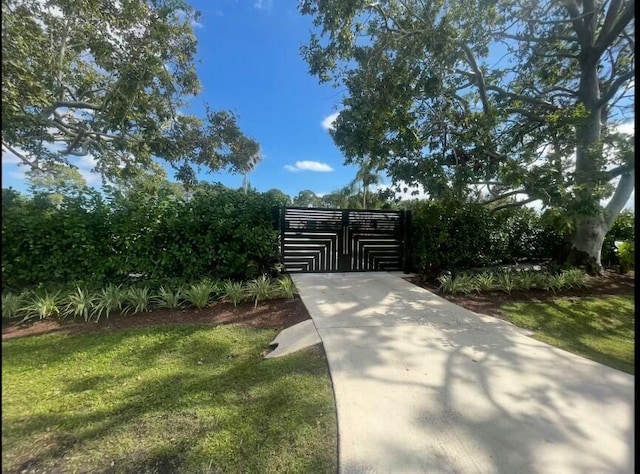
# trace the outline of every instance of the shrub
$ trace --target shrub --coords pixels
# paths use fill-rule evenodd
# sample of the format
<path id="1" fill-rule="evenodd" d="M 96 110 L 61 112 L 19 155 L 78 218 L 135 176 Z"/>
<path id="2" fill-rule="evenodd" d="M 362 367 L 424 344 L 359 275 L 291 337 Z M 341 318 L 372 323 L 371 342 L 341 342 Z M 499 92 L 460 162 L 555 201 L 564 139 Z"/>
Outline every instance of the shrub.
<path id="1" fill-rule="evenodd" d="M 89 321 L 94 304 L 96 300 L 96 296 L 86 289 L 76 287 L 75 291 L 67 295 L 65 299 L 66 304 L 62 314 L 63 319 L 71 315 L 73 318 L 82 317 L 85 321 Z"/>
<path id="2" fill-rule="evenodd" d="M 516 274 L 515 279 L 515 288 L 526 291 L 537 288 L 539 280 L 538 276 L 538 272 L 532 271 L 521 271 Z"/>
<path id="3" fill-rule="evenodd" d="M 141 287 L 131 287 L 127 289 L 124 297 L 125 303 L 124 314 L 134 314 L 142 312 L 147 312 L 150 310 L 150 306 L 152 299 L 150 292 L 150 288 L 146 285 Z"/>
<path id="4" fill-rule="evenodd" d="M 615 242 L 634 241 L 635 237 L 635 215 L 633 210 L 623 210 L 614 221 L 604 240 L 601 255 L 601 260 L 604 265 L 614 266 L 620 264 L 620 257 Z"/>
<path id="5" fill-rule="evenodd" d="M 247 285 L 247 291 L 248 295 L 252 297 L 255 301 L 254 307 L 257 307 L 259 301 L 270 299 L 276 294 L 275 288 L 271 279 L 264 274 L 259 277 L 251 281 Z"/>
<path id="6" fill-rule="evenodd" d="M 226 280 L 221 286 L 222 294 L 223 299 L 232 303 L 234 307 L 244 300 L 246 294 L 245 287 L 242 282 L 235 282 L 230 280 Z"/>
<path id="7" fill-rule="evenodd" d="M 26 306 L 24 308 L 24 316 L 23 321 L 29 320 L 35 318 L 44 319 L 59 315 L 61 302 L 60 297 L 60 292 L 50 293 L 47 291 L 41 292 L 32 292 L 28 299 Z"/>
<path id="8" fill-rule="evenodd" d="M 283 298 L 293 299 L 297 292 L 295 285 L 290 277 L 286 276 L 277 280 L 277 285 L 279 286 L 280 294 Z"/>
<path id="9" fill-rule="evenodd" d="M 122 312 L 126 299 L 127 292 L 120 285 L 109 284 L 107 287 L 102 289 L 96 293 L 92 314 L 92 317 L 97 323 L 103 314 L 108 319 L 111 312 L 117 310 Z"/>
<path id="10" fill-rule="evenodd" d="M 24 296 L 20 294 L 10 292 L 2 295 L 1 301 L 2 307 L 2 319 L 9 319 L 16 318 L 20 316 L 23 310 L 23 306 Z"/>
<path id="11" fill-rule="evenodd" d="M 182 287 L 178 287 L 177 289 L 173 290 L 162 285 L 158 290 L 158 292 L 156 296 L 152 298 L 153 303 L 159 308 L 172 309 L 178 309 L 183 305 L 183 301 L 184 297 L 183 292 L 184 291 Z"/>
<path id="12" fill-rule="evenodd" d="M 569 288 L 576 288 L 574 289 L 582 288 L 587 286 L 587 277 L 584 271 L 580 269 L 574 268 L 573 269 L 569 269 L 562 272 L 563 278 L 561 281 L 564 283 L 564 287 Z"/>
<path id="13" fill-rule="evenodd" d="M 209 306 L 213 295 L 216 290 L 216 284 L 210 280 L 206 279 L 200 282 L 192 284 L 184 290 L 184 300 L 199 309 L 203 309 Z"/>
<path id="14" fill-rule="evenodd" d="M 478 291 L 490 291 L 494 289 L 496 284 L 495 279 L 495 275 L 491 272 L 484 272 L 475 275 L 475 283 Z"/>
<path id="15" fill-rule="evenodd" d="M 510 271 L 504 271 L 497 274 L 497 288 L 509 294 L 518 287 L 518 281 L 516 276 Z"/>
<path id="16" fill-rule="evenodd" d="M 634 241 L 624 241 L 618 248 L 618 255 L 620 263 L 620 270 L 623 274 L 634 268 L 635 260 Z"/>
<path id="17" fill-rule="evenodd" d="M 467 294 L 477 289 L 477 285 L 475 279 L 472 275 L 460 274 L 453 276 L 450 274 L 444 274 L 437 279 L 440 283 L 440 289 L 446 293 L 461 294 L 459 293 Z"/>

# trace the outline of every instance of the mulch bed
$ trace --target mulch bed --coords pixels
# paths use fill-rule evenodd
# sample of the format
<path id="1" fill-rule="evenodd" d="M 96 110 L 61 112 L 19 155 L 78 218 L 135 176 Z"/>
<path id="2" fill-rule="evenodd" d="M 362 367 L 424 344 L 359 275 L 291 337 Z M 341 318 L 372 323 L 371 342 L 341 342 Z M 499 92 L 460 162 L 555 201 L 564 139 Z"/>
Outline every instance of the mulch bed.
<path id="1" fill-rule="evenodd" d="M 500 307 L 508 303 L 523 302 L 532 302 L 547 301 L 562 298 L 597 297 L 635 293 L 634 271 L 624 275 L 612 270 L 605 270 L 602 276 L 589 278 L 588 288 L 563 290 L 556 293 L 541 290 L 519 291 L 513 291 L 510 295 L 501 291 L 494 291 L 486 293 L 471 293 L 467 295 L 452 295 L 441 292 L 435 284 L 422 283 L 413 278 L 406 279 L 456 304 L 472 311 L 501 318 Z"/>
<path id="2" fill-rule="evenodd" d="M 231 304 L 223 303 L 218 303 L 207 309 L 199 310 L 194 308 L 175 310 L 154 310 L 150 312 L 127 316 L 119 315 L 113 315 L 108 319 L 101 319 L 98 323 L 92 322 L 83 322 L 47 320 L 23 323 L 3 323 L 2 332 L 2 340 L 18 337 L 48 333 L 76 334 L 97 331 L 111 331 L 168 324 L 187 324 L 191 323 L 216 325 L 225 324 L 237 324 L 255 328 L 276 329 L 280 330 L 311 318 L 300 298 L 271 300 L 260 304 L 255 309 L 253 303 L 244 303 L 235 307 Z"/>

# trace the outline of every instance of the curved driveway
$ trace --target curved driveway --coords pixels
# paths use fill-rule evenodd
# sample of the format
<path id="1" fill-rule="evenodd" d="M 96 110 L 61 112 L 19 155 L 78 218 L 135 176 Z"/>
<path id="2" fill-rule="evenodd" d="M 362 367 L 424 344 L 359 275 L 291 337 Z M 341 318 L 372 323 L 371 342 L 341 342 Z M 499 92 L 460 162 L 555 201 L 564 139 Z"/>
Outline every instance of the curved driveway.
<path id="1" fill-rule="evenodd" d="M 470 312 L 402 279 L 402 274 L 380 273 L 351 273 L 343 274 L 301 274 L 291 275 L 324 343 L 336 396 L 339 438 L 339 465 L 341 473 L 559 473 L 632 473 L 634 465 L 634 377 L 532 339 L 524 331 L 498 319 Z"/>

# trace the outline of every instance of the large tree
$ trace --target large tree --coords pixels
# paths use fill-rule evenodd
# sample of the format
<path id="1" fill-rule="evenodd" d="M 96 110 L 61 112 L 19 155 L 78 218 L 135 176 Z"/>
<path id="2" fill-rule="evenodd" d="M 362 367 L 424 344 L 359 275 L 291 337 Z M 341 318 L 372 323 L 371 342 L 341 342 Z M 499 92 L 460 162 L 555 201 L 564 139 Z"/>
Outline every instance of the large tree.
<path id="1" fill-rule="evenodd" d="M 564 218 L 569 228 L 566 259 L 596 273 L 601 270 L 600 254 L 604 236 L 634 190 L 633 137 L 619 133 L 616 126 L 634 117 L 634 3 L 629 0 L 455 0 L 302 0 L 301 13 L 312 15 L 319 30 L 301 50 L 313 75 L 345 86 L 345 99 L 332 136 L 351 164 L 373 155 L 397 182 L 423 186 L 430 195 L 466 196 L 484 185 L 486 200 L 498 208 L 514 205 L 513 197 L 522 196 L 517 205 L 537 200 Z"/>
<path id="2" fill-rule="evenodd" d="M 97 170 L 106 178 L 126 177 L 144 171 L 159 169 L 157 158 L 175 167 L 178 178 L 187 183 L 195 179 L 194 167 L 216 170 L 227 167 L 236 172 L 244 172 L 259 151 L 258 143 L 242 134 L 237 124 L 237 117 L 229 112 L 207 110 L 202 118 L 183 113 L 190 99 L 199 94 L 200 86 L 194 63 L 197 43 L 192 27 L 200 16 L 183 0 L 2 0 L 2 153 L 12 153 L 26 166 L 44 171 L 56 164 L 72 165 L 74 156 L 92 155 L 97 161 Z"/>

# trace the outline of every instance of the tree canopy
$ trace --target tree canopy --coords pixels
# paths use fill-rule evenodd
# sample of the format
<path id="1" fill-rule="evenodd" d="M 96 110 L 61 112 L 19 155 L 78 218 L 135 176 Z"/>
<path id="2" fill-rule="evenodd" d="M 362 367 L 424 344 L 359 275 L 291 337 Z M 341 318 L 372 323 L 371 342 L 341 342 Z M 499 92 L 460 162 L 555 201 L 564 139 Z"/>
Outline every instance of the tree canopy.
<path id="1" fill-rule="evenodd" d="M 626 202 L 634 186 L 633 138 L 618 132 L 616 125 L 631 120 L 634 106 L 634 2 L 627 0 L 566 0 L 561 2 L 532 0 L 438 0 L 426 2 L 419 0 L 302 0 L 301 13 L 311 15 L 318 30 L 301 52 L 318 79 L 345 86 L 345 99 L 331 135 L 350 163 L 370 159 L 387 170 L 394 181 L 423 186 L 431 196 L 451 195 L 463 197 L 482 186 L 486 202 L 502 202 L 504 206 L 514 205 L 508 199 L 522 194 L 519 204 L 536 200 L 562 213 L 571 224 L 571 252 L 597 270 L 604 234 Z M 603 209 L 600 201 L 608 199 L 610 203 Z"/>
<path id="2" fill-rule="evenodd" d="M 214 111 L 207 107 L 203 118 L 183 113 L 191 99 L 201 91 L 194 60 L 198 44 L 191 24 L 200 16 L 185 0 L 46 0 L 2 0 L 2 149 L 18 157 L 22 164 L 44 171 L 56 164 L 71 165 L 70 157 L 92 155 L 97 161 L 96 170 L 107 178 L 132 176 L 141 171 L 158 169 L 157 158 L 170 164 L 181 181 L 190 182 L 195 178 L 194 167 L 216 170 L 227 167 L 236 172 L 246 172 L 259 154 L 259 143 L 243 134 L 233 113 L 226 111 Z"/>

